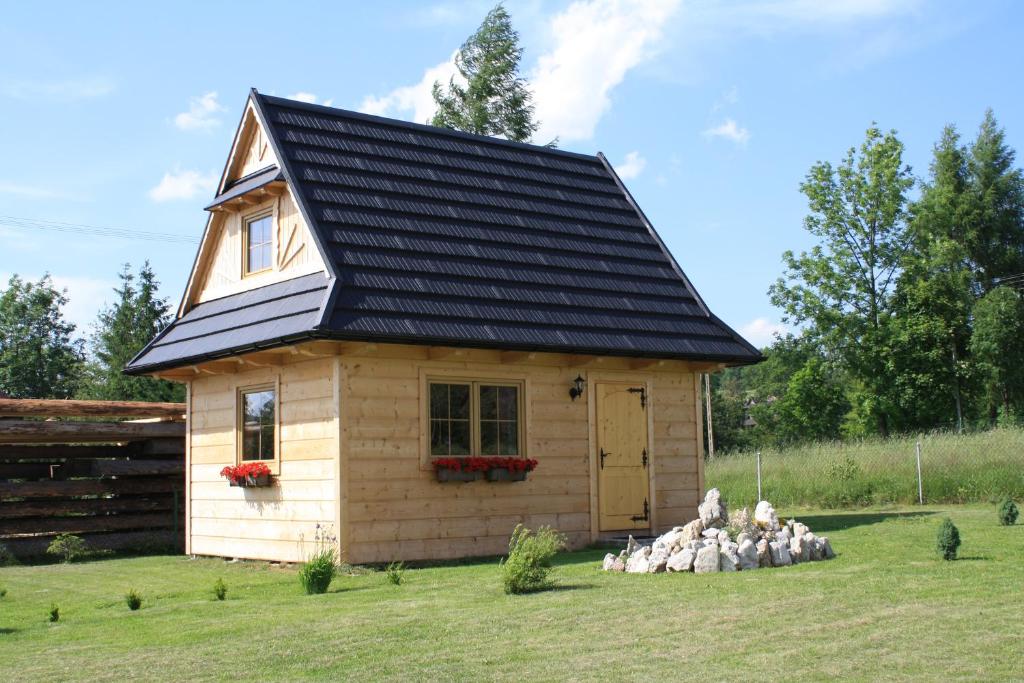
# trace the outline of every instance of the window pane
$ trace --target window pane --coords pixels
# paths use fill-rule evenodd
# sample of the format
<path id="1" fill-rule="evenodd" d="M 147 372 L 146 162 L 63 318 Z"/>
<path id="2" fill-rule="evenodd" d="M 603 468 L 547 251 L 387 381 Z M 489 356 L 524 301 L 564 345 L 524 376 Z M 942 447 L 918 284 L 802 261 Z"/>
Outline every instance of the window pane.
<path id="1" fill-rule="evenodd" d="M 246 226 L 248 246 L 247 261 L 247 272 L 256 272 L 269 268 L 271 264 L 272 216 L 266 216 L 247 222 Z"/>
<path id="2" fill-rule="evenodd" d="M 461 419 L 468 420 L 470 416 L 470 385 L 452 384 L 450 387 L 450 417 L 453 419 Z"/>
<path id="3" fill-rule="evenodd" d="M 242 460 L 273 460 L 275 455 L 275 409 L 276 405 L 274 391 L 270 390 L 247 392 L 242 394 L 243 423 Z"/>
<path id="4" fill-rule="evenodd" d="M 470 446 L 470 424 L 468 420 L 454 420 L 450 422 L 450 455 L 469 455 L 471 451 Z"/>
<path id="5" fill-rule="evenodd" d="M 516 420 L 518 416 L 518 387 L 498 387 L 499 400 L 498 401 L 498 418 L 504 420 Z"/>
<path id="6" fill-rule="evenodd" d="M 499 444 L 500 448 L 497 455 L 519 455 L 518 440 L 518 430 L 517 423 L 513 422 L 498 422 L 499 440 Z"/>
<path id="7" fill-rule="evenodd" d="M 481 455 L 499 455 L 498 442 L 498 423 L 491 421 L 482 421 L 480 425 L 481 451 Z"/>
<path id="8" fill-rule="evenodd" d="M 429 410 L 431 419 L 447 419 L 449 416 L 448 406 L 449 396 L 449 385 L 441 384 L 430 384 L 430 408 Z"/>
<path id="9" fill-rule="evenodd" d="M 430 424 L 431 434 L 431 455 L 438 456 L 450 455 L 449 444 L 448 422 L 443 420 L 431 420 Z"/>
<path id="10" fill-rule="evenodd" d="M 480 386 L 480 417 L 484 420 L 491 420 L 498 419 L 498 387 L 492 386 Z"/>

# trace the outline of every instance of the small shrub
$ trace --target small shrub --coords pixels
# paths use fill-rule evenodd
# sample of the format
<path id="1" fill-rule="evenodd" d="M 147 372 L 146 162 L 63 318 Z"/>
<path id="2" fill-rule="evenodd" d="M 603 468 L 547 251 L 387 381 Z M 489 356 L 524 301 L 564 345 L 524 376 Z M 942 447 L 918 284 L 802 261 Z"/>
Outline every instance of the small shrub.
<path id="1" fill-rule="evenodd" d="M 299 578 L 304 590 L 308 594 L 321 594 L 326 592 L 337 571 L 336 553 L 333 546 L 324 546 L 315 551 L 299 571 Z"/>
<path id="2" fill-rule="evenodd" d="M 48 617 L 50 622 L 53 623 L 58 622 L 60 618 L 60 613 L 59 606 L 55 604 L 51 604 Z"/>
<path id="3" fill-rule="evenodd" d="M 47 549 L 47 554 L 57 556 L 61 558 L 63 562 L 70 563 L 86 555 L 88 551 L 88 545 L 83 539 L 75 535 L 66 533 L 62 533 L 53 539 Z"/>
<path id="4" fill-rule="evenodd" d="M 548 527 L 541 527 L 535 534 L 519 523 L 515 529 L 510 540 L 508 557 L 502 562 L 504 591 L 509 594 L 520 594 L 544 590 L 552 586 L 549 576 L 551 568 L 551 560 L 557 552 L 565 547 L 565 538 L 555 530 Z"/>
<path id="5" fill-rule="evenodd" d="M 401 585 L 404 579 L 404 575 L 405 567 L 403 562 L 392 562 L 384 569 L 389 582 L 394 585 Z"/>
<path id="6" fill-rule="evenodd" d="M 942 555 L 944 560 L 955 560 L 961 541 L 958 529 L 949 517 L 944 519 L 939 528 L 937 536 L 937 550 Z"/>
<path id="7" fill-rule="evenodd" d="M 7 589 L 5 588 L 0 588 L 0 598 L 2 598 L 6 597 L 7 593 Z"/>
<path id="8" fill-rule="evenodd" d="M 218 578 L 214 585 L 213 590 L 215 596 L 217 600 L 222 601 L 226 600 L 227 587 L 222 578 Z"/>
<path id="9" fill-rule="evenodd" d="M 17 561 L 12 552 L 4 544 L 0 543 L 0 567 L 17 565 Z"/>
<path id="10" fill-rule="evenodd" d="M 726 527 L 727 532 L 733 541 L 737 540 L 740 534 L 746 533 L 753 538 L 757 538 L 758 533 L 757 526 L 754 522 L 748 508 L 745 507 L 741 510 L 729 515 L 729 521 Z"/>
<path id="11" fill-rule="evenodd" d="M 1008 498 L 1001 503 L 998 511 L 998 515 L 1000 524 L 1006 526 L 1014 525 L 1019 515 L 1018 507 L 1012 499 Z"/>
<path id="12" fill-rule="evenodd" d="M 127 606 L 133 611 L 137 611 L 142 606 L 142 596 L 134 589 L 130 589 L 125 597 Z"/>

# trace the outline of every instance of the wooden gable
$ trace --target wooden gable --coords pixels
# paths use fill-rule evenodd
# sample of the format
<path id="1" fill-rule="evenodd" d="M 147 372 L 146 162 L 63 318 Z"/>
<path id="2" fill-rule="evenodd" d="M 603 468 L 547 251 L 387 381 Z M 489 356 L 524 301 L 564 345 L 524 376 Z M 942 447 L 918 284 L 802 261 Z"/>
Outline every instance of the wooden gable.
<path id="1" fill-rule="evenodd" d="M 185 312 L 195 304 L 297 277 L 326 270 L 323 259 L 299 210 L 292 192 L 284 181 L 276 181 L 213 209 L 181 310 Z M 218 190 L 221 195 L 236 182 L 262 170 L 278 166 L 278 161 L 267 136 L 250 101 L 243 117 Z M 244 228 L 248 218 L 269 213 L 273 218 L 272 243 L 272 267 L 268 270 L 248 275 L 244 273 Z"/>

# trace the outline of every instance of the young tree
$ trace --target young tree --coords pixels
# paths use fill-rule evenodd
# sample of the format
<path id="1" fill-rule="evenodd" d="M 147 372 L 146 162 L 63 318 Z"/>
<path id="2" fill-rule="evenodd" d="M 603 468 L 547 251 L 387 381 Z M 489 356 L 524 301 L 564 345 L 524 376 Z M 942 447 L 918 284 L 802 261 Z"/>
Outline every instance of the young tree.
<path id="1" fill-rule="evenodd" d="M 884 134 L 872 124 L 858 152 L 852 148 L 837 169 L 826 161 L 813 165 L 800 189 L 808 198 L 811 213 L 805 218 L 805 227 L 820 243 L 797 257 L 788 250 L 783 256 L 787 272 L 768 290 L 773 304 L 782 307 L 787 321 L 805 325 L 810 335 L 842 362 L 843 369 L 866 388 L 879 434 L 889 435 L 890 396 L 884 371 L 887 339 L 892 308 L 892 289 L 909 242 L 905 219 L 906 191 L 914 184 L 909 167 L 902 162 L 903 147 L 894 130 Z"/>
<path id="2" fill-rule="evenodd" d="M 115 303 L 99 313 L 90 346 L 93 358 L 89 366 L 89 376 L 79 394 L 84 397 L 104 400 L 183 401 L 184 391 L 180 385 L 150 377 L 126 376 L 122 371 L 129 361 L 158 333 L 170 322 L 168 301 L 157 297 L 158 282 L 147 260 L 139 271 L 137 278 L 131 273 L 129 264 L 125 264 L 119 276 L 121 282 Z"/>
<path id="3" fill-rule="evenodd" d="M 835 439 L 839 437 L 844 418 L 850 407 L 840 384 L 824 362 L 818 358 L 812 358 L 790 378 L 785 393 L 775 406 L 776 426 L 775 441 L 780 444 Z"/>
<path id="4" fill-rule="evenodd" d="M 430 122 L 434 126 L 443 127 L 481 135 L 502 136 L 510 140 L 521 142 L 529 141 L 539 125 L 533 120 L 534 109 L 527 83 L 518 73 L 519 63 L 523 52 L 519 44 L 519 36 L 512 26 L 510 17 L 502 5 L 498 4 L 487 15 L 478 29 L 461 47 L 455 59 L 455 64 L 462 80 L 450 79 L 446 92 L 438 81 L 433 84 L 433 97 L 437 105 L 437 111 Z"/>
<path id="5" fill-rule="evenodd" d="M 989 406 L 990 419 L 994 422 L 1001 408 L 1003 418 L 1009 420 L 1013 418 L 1014 404 L 1024 397 L 1024 365 L 1020 362 L 1024 355 L 1024 302 L 1019 292 L 1009 287 L 1001 286 L 994 289 L 980 299 L 973 309 L 974 326 L 970 347 L 983 375 Z"/>
<path id="6" fill-rule="evenodd" d="M 67 398 L 72 395 L 82 363 L 82 341 L 72 337 L 76 326 L 63 320 L 62 308 L 67 302 L 65 292 L 56 290 L 49 275 L 45 275 L 36 283 L 24 282 L 16 274 L 9 279 L 7 288 L 0 293 L 0 394 L 15 398 Z"/>

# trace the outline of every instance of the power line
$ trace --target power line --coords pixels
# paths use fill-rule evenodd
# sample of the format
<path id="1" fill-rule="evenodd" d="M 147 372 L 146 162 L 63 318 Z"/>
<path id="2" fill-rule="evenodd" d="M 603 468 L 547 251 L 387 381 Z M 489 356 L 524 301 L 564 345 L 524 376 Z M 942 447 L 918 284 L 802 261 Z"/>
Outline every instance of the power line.
<path id="1" fill-rule="evenodd" d="M 133 229 L 62 222 L 0 215 L 0 225 L 22 230 L 48 230 L 68 233 L 83 234 L 116 239 L 122 239 L 194 244 L 198 243 L 199 239 L 195 237 L 165 233 L 152 232 Z"/>

